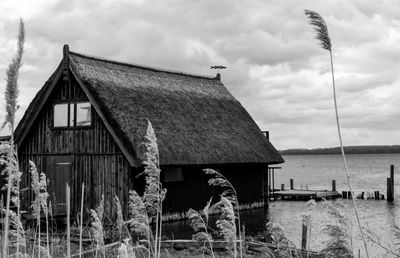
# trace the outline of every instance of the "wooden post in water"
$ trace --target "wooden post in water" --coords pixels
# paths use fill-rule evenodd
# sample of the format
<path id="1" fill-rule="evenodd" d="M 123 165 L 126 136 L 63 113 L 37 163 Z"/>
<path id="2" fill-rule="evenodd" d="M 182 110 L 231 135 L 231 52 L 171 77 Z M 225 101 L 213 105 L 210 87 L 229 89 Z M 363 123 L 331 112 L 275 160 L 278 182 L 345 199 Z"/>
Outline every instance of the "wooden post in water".
<path id="1" fill-rule="evenodd" d="M 332 180 L 332 191 L 336 191 L 336 180 Z"/>
<path id="2" fill-rule="evenodd" d="M 342 191 L 342 197 L 343 199 L 347 199 L 347 191 Z"/>
<path id="3" fill-rule="evenodd" d="M 394 201 L 394 165 L 391 165 L 390 168 L 390 177 L 387 178 L 387 201 L 392 202 Z"/>
<path id="4" fill-rule="evenodd" d="M 290 179 L 290 190 L 293 190 L 294 188 L 294 183 L 293 179 Z"/>
<path id="5" fill-rule="evenodd" d="M 307 223 L 303 217 L 302 226 L 302 235 L 301 248 L 302 250 L 306 250 L 307 248 Z"/>

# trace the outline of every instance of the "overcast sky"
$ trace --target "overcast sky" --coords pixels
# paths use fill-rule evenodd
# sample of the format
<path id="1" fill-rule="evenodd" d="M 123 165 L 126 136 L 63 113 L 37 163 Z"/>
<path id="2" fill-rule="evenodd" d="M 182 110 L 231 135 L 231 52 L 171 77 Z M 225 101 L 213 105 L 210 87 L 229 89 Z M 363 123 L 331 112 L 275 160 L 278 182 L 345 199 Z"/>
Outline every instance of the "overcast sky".
<path id="1" fill-rule="evenodd" d="M 26 38 L 25 53 L 19 82 L 20 90 L 18 120 L 21 118 L 30 101 L 55 69 L 62 58 L 62 45 L 68 43 L 72 51 L 138 64 L 206 75 L 215 75 L 217 71 L 209 69 L 210 65 L 223 65 L 229 67 L 221 72 L 223 83 L 250 113 L 262 130 L 270 130 L 271 141 L 277 149 L 329 147 L 338 145 L 330 72 L 329 53 L 318 46 L 312 28 L 307 22 L 303 9 L 310 9 L 320 13 L 326 20 L 332 40 L 339 109 L 345 145 L 359 145 L 400 144 L 400 3 L 396 0 L 351 1 L 347 0 L 321 1 L 268 0 L 252 1 L 212 0 L 198 1 L 193 0 L 152 1 L 130 0 L 94 0 L 84 1 L 74 0 L 30 1 L 1 0 L 0 6 L 0 89 L 4 92 L 5 82 L 5 70 L 16 50 L 16 39 L 19 16 L 26 22 Z M 4 108 L 4 100 L 1 96 L 0 105 Z M 4 118 L 4 113 L 1 108 L 0 116 Z"/>

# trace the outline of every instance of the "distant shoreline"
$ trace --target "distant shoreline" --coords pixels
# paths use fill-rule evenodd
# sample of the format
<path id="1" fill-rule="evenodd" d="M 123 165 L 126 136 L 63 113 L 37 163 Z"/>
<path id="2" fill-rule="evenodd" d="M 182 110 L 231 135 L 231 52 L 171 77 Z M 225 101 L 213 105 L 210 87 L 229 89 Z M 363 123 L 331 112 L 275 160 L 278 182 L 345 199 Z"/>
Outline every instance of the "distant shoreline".
<path id="1" fill-rule="evenodd" d="M 400 145 L 373 145 L 371 146 L 345 146 L 344 149 L 346 154 L 393 154 L 400 153 Z M 335 147 L 331 148 L 327 148 L 305 149 L 297 148 L 299 149 L 293 149 L 281 150 L 278 152 L 282 155 L 322 155 L 341 154 L 340 147 Z"/>

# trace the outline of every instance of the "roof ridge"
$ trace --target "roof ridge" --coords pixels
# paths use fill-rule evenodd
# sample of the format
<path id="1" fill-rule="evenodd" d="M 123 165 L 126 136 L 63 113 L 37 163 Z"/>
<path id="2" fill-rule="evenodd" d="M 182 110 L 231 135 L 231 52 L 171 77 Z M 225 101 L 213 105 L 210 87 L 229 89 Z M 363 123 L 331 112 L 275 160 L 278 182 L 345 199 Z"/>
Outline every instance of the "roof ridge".
<path id="1" fill-rule="evenodd" d="M 70 50 L 68 54 L 99 61 L 100 61 L 114 64 L 127 66 L 145 70 L 150 70 L 150 71 L 167 73 L 193 77 L 206 79 L 217 80 L 221 80 L 216 76 L 214 77 L 210 76 L 195 74 L 177 71 L 168 69 L 152 67 L 143 65 L 141 65 L 130 63 L 119 61 L 112 60 L 100 57 L 89 55 L 84 54 L 71 51 Z"/>

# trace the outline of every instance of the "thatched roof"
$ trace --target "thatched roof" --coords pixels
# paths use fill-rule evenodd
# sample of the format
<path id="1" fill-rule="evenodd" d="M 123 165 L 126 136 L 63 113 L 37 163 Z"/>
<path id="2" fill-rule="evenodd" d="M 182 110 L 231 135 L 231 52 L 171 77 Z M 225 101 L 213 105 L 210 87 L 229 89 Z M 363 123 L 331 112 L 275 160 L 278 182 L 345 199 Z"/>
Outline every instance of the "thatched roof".
<path id="1" fill-rule="evenodd" d="M 114 128 L 116 133 L 127 149 L 136 152 L 145 129 L 146 119 L 150 120 L 157 136 L 160 154 L 160 165 L 224 164 L 230 163 L 280 163 L 284 160 L 267 139 L 242 105 L 232 96 L 219 79 L 145 67 L 101 59 L 72 52 L 68 52 L 69 66 L 72 72 L 88 90 L 93 100 L 97 103 L 109 124 Z M 134 157 L 139 156 L 133 152 Z"/>

